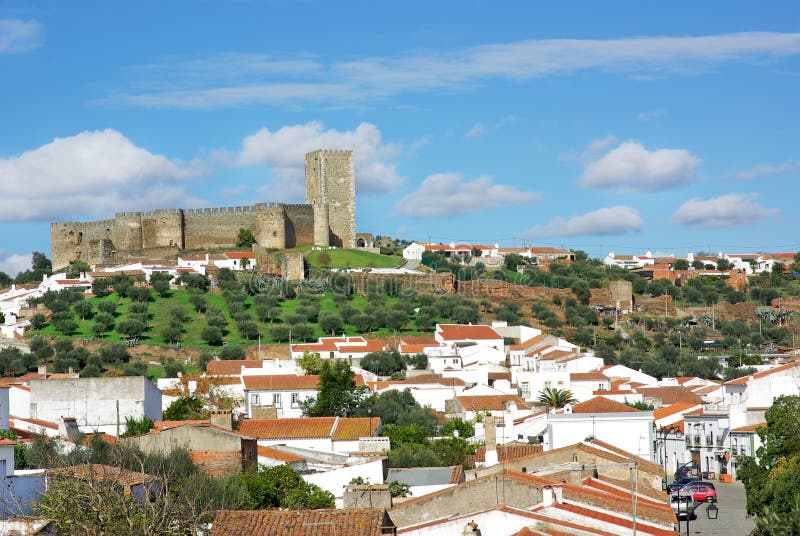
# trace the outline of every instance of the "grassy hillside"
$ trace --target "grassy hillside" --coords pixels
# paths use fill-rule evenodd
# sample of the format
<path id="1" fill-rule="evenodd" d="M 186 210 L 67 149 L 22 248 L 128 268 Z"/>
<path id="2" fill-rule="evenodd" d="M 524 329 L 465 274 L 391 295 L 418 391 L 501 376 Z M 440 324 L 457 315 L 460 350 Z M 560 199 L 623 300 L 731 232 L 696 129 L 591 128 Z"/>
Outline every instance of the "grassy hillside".
<path id="1" fill-rule="evenodd" d="M 203 348 L 214 348 L 202 340 L 201 333 L 206 324 L 206 314 L 197 312 L 191 305 L 189 300 L 190 292 L 179 289 L 172 289 L 166 296 L 162 297 L 152 291 L 148 314 L 149 318 L 147 331 L 138 339 L 140 343 L 159 345 L 169 345 L 160 334 L 169 325 L 176 307 L 184 309 L 188 317 L 182 327 L 183 337 L 180 344 L 185 347 Z M 223 336 L 226 344 L 237 346 L 255 345 L 258 341 L 241 338 L 224 296 L 217 294 L 209 293 L 205 295 L 209 307 L 215 307 L 222 311 L 227 321 Z M 92 339 L 102 342 L 115 343 L 124 342 L 126 338 L 112 329 L 101 337 L 96 337 L 92 332 L 92 316 L 84 319 L 74 315 L 78 328 L 67 337 L 81 339 Z M 287 316 L 295 312 L 300 304 L 299 300 L 286 299 L 277 305 L 281 312 L 280 317 L 273 322 L 257 322 L 263 344 L 277 343 L 270 335 L 270 327 L 282 325 Z M 93 316 L 98 313 L 98 304 L 104 301 L 114 301 L 118 304 L 115 315 L 115 323 L 118 324 L 128 316 L 132 300 L 112 294 L 105 297 L 93 297 L 86 300 L 93 305 Z M 330 312 L 338 313 L 339 307 L 330 292 L 319 297 L 320 313 Z M 355 295 L 344 303 L 361 311 L 368 301 L 363 296 Z M 65 337 L 49 322 L 40 330 L 31 333 L 59 337 Z M 413 315 L 399 333 L 420 334 Z M 245 302 L 247 314 L 256 320 L 255 304 L 251 295 Z M 361 333 L 353 326 L 345 323 L 336 333 L 352 335 Z M 311 322 L 314 339 L 330 334 L 324 332 L 318 323 Z M 397 302 L 399 298 L 385 295 L 382 299 L 382 306 L 389 308 Z M 389 336 L 394 332 L 387 328 L 378 328 L 371 332 L 375 337 Z M 446 320 L 440 316 L 437 320 Z"/>
<path id="2" fill-rule="evenodd" d="M 373 268 L 391 268 L 399 266 L 403 261 L 401 257 L 394 256 L 382 255 L 360 250 L 342 249 L 331 249 L 329 250 L 323 250 L 309 251 L 305 256 L 307 263 L 313 267 L 346 268 L 366 267 Z"/>

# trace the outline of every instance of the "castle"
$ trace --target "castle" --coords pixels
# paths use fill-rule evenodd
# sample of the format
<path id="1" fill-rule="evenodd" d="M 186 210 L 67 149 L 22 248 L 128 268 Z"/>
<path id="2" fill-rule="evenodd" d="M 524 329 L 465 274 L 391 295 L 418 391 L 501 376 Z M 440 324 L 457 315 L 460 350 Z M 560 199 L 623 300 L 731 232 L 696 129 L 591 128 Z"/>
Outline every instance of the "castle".
<path id="1" fill-rule="evenodd" d="M 119 262 L 131 257 L 142 256 L 163 258 L 176 255 L 181 249 L 202 249 L 235 247 L 240 229 L 247 229 L 253 234 L 259 246 L 282 249 L 305 245 L 334 246 L 353 249 L 356 244 L 355 203 L 355 182 L 352 150 L 318 150 L 305 155 L 306 204 L 264 203 L 246 206 L 194 209 L 160 209 L 149 212 L 118 212 L 113 219 L 85 222 L 57 222 L 51 224 L 52 263 L 55 268 L 67 267 L 72 261 L 83 261 L 93 265 Z"/>

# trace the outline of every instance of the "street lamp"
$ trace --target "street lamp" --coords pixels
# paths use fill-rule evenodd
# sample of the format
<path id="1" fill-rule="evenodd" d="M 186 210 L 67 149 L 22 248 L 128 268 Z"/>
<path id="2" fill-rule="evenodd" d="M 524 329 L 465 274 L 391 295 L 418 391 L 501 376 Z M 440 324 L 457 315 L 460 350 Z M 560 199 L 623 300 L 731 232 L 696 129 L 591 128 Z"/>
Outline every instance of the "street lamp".
<path id="1" fill-rule="evenodd" d="M 716 520 L 718 516 L 719 510 L 717 506 L 715 504 L 711 503 L 707 508 L 707 514 L 709 519 L 713 519 Z"/>

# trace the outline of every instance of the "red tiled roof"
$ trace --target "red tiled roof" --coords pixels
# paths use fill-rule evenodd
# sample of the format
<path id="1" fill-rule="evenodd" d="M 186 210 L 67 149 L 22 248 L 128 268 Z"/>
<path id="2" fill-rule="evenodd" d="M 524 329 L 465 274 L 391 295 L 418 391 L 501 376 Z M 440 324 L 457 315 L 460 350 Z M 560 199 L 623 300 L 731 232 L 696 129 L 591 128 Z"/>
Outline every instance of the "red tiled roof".
<path id="1" fill-rule="evenodd" d="M 576 350 L 554 350 L 554 351 L 546 353 L 542 356 L 541 360 L 558 360 L 565 357 L 570 356 L 576 353 Z"/>
<path id="2" fill-rule="evenodd" d="M 504 394 L 499 395 L 471 395 L 457 396 L 456 398 L 465 411 L 488 410 L 497 410 L 495 411 L 505 410 L 507 402 L 514 402 L 518 409 L 527 409 L 529 406 L 523 399 L 516 395 Z"/>
<path id="3" fill-rule="evenodd" d="M 483 325 L 469 325 L 447 324 L 438 324 L 437 330 L 443 339 L 452 341 L 465 340 L 489 340 L 504 339 L 500 335 L 489 326 Z"/>
<path id="4" fill-rule="evenodd" d="M 695 404 L 688 402 L 677 402 L 677 403 L 655 409 L 653 413 L 654 419 L 658 420 L 668 416 L 687 412 L 698 408 L 699 404 Z"/>
<path id="5" fill-rule="evenodd" d="M 365 418 L 340 418 L 333 433 L 333 441 L 350 441 L 359 439 L 361 437 L 371 437 L 377 434 L 380 424 L 380 417 L 367 417 Z"/>
<path id="6" fill-rule="evenodd" d="M 601 413 L 639 412 L 640 410 L 619 402 L 614 401 L 604 397 L 599 396 L 575 405 L 572 408 L 572 412 L 578 414 Z"/>
<path id="7" fill-rule="evenodd" d="M 669 405 L 680 402 L 684 402 L 698 404 L 702 404 L 702 399 L 696 394 L 689 389 L 683 386 L 663 386 L 659 387 L 644 387 L 636 388 L 637 392 L 648 398 L 660 398 L 663 405 Z"/>
<path id="8" fill-rule="evenodd" d="M 520 458 L 537 454 L 543 452 L 543 445 L 526 444 L 524 445 L 516 444 L 513 445 L 497 445 L 496 449 L 499 463 L 505 462 Z M 465 463 L 485 462 L 486 446 L 478 446 L 475 454 L 466 458 Z"/>
<path id="9" fill-rule="evenodd" d="M 247 252 L 244 251 L 240 252 L 224 252 L 224 256 L 231 260 L 236 259 L 245 259 L 243 258 L 251 259 L 255 259 L 255 254 L 252 252 Z"/>
<path id="10" fill-rule="evenodd" d="M 276 449 L 264 446 L 257 446 L 257 455 L 260 456 L 285 462 L 287 463 L 300 462 L 304 460 L 304 458 L 293 454 Z"/>
<path id="11" fill-rule="evenodd" d="M 389 529 L 395 526 L 383 509 L 319 509 L 317 510 L 218 510 L 208 536 L 239 536 L 243 535 L 264 536 L 280 535 L 285 536 L 322 536 L 327 535 L 348 536 L 380 536 L 385 533 L 384 528 Z"/>
<path id="12" fill-rule="evenodd" d="M 45 428 L 53 429 L 58 431 L 58 424 L 51 422 L 37 419 L 25 418 L 18 417 L 11 415 L 10 417 L 10 421 L 20 421 L 29 423 Z"/>
<path id="13" fill-rule="evenodd" d="M 289 375 L 248 375 L 241 377 L 246 391 L 247 390 L 315 390 L 319 383 L 319 375 L 308 375 L 300 376 L 291 374 Z"/>
<path id="14" fill-rule="evenodd" d="M 599 371 L 593 371 L 595 372 L 575 373 L 570 373 L 570 381 L 608 381 L 609 379 Z"/>
<path id="15" fill-rule="evenodd" d="M 760 422 L 762 423 L 753 424 L 735 428 L 730 430 L 730 433 L 753 433 L 759 428 L 766 426 L 766 422 Z"/>
<path id="16" fill-rule="evenodd" d="M 262 419 L 247 419 L 241 422 L 239 429 L 239 433 L 259 439 L 298 439 L 331 438 L 335 441 L 356 440 L 360 437 L 374 436 L 379 429 L 380 421 L 379 417 L 367 418 L 321 417 L 308 417 L 304 418 Z"/>
<path id="17" fill-rule="evenodd" d="M 188 425 L 192 426 L 203 425 L 210 425 L 210 419 L 198 419 L 194 420 L 189 420 L 155 421 L 153 425 L 153 431 L 159 431 L 171 428 Z"/>
<path id="18" fill-rule="evenodd" d="M 137 472 L 124 469 L 117 467 L 99 464 L 86 464 L 46 470 L 48 475 L 57 475 L 76 478 L 82 480 L 112 480 L 125 487 L 130 487 L 151 482 L 157 479 L 153 476 L 142 472 Z"/>
<path id="19" fill-rule="evenodd" d="M 206 370 L 209 375 L 240 375 L 242 367 L 249 368 L 262 368 L 263 361 L 259 360 L 221 360 L 217 359 L 209 362 Z"/>
<path id="20" fill-rule="evenodd" d="M 512 350 L 525 350 L 529 347 L 535 344 L 544 340 L 547 335 L 542 333 L 518 344 L 511 345 L 510 348 Z"/>

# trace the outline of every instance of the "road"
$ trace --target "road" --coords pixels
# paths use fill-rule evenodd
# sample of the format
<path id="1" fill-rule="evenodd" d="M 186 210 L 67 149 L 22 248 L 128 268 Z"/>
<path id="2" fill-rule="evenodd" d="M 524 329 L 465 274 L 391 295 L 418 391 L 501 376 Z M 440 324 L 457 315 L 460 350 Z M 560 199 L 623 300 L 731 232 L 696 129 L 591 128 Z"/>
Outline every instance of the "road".
<path id="1" fill-rule="evenodd" d="M 696 512 L 697 519 L 691 521 L 689 525 L 690 535 L 716 536 L 746 536 L 754 529 L 754 523 L 752 519 L 746 517 L 746 499 L 744 486 L 739 482 L 727 483 L 721 483 L 714 481 L 718 496 L 718 501 L 717 505 L 719 509 L 718 518 L 714 520 L 709 519 L 706 510 L 706 506 L 700 506 Z M 681 534 L 686 534 L 686 521 L 680 521 Z"/>

